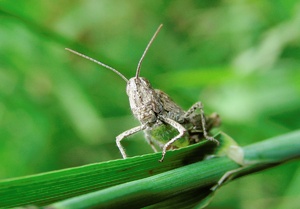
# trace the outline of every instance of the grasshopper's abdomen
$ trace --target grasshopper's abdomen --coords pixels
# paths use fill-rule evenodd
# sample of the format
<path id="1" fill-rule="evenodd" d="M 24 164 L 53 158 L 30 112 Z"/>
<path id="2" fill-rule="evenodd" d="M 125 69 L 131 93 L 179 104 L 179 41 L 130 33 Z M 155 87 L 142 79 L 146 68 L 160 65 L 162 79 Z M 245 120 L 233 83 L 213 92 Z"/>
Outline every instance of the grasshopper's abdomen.
<path id="1" fill-rule="evenodd" d="M 157 143 L 155 144 L 160 144 L 164 145 L 165 144 L 171 139 L 177 135 L 178 135 L 178 131 L 168 124 L 165 124 L 163 123 L 159 125 L 154 125 L 154 126 L 146 130 L 145 129 L 146 135 L 150 136 L 152 141 L 156 141 Z M 177 149 L 175 148 L 185 147 L 189 145 L 190 144 L 189 139 L 189 135 L 185 135 L 185 136 L 175 141 L 172 145 L 171 149 Z"/>
<path id="2" fill-rule="evenodd" d="M 174 149 L 188 146 L 189 145 L 197 143 L 201 141 L 205 140 L 205 138 L 202 125 L 201 126 L 200 115 L 194 115 L 194 116 L 188 119 L 181 123 L 182 127 L 183 125 L 187 131 L 187 133 L 182 137 L 173 143 L 171 148 L 169 149 Z M 146 134 L 146 135 L 150 136 L 152 141 L 157 141 L 158 143 L 156 144 L 165 144 L 171 139 L 177 135 L 178 135 L 178 130 L 175 129 L 175 128 L 168 124 L 162 123 L 161 123 L 153 125 L 151 128 L 145 130 Z M 207 117 L 206 118 L 206 131 L 209 132 L 214 128 L 219 126 L 220 124 L 220 119 L 218 114 L 214 113 Z"/>

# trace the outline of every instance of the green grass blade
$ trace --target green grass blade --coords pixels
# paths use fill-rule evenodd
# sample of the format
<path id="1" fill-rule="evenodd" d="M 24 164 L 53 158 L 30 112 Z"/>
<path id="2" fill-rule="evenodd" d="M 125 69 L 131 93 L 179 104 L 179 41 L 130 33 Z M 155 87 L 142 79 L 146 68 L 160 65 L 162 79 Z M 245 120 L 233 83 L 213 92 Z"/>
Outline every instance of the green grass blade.
<path id="1" fill-rule="evenodd" d="M 226 156 L 212 158 L 203 160 L 204 155 L 214 153 L 216 147 L 214 143 L 206 142 L 177 150 L 168 152 L 165 162 L 159 163 L 160 153 L 151 154 L 122 160 L 118 160 L 95 164 L 16 179 L 7 180 L 0 182 L 0 207 L 12 207 L 26 205 L 34 205 L 41 206 L 56 202 L 50 206 L 53 208 L 78 208 L 103 207 L 112 208 L 121 205 L 129 207 L 137 207 L 170 205 L 177 204 L 185 199 L 187 205 L 195 205 L 199 201 L 207 197 L 211 192 L 210 188 L 227 172 L 240 167 L 240 165 L 230 159 Z M 245 159 L 251 159 L 252 164 L 241 169 L 233 177 L 241 176 L 279 164 L 288 160 L 300 157 L 300 131 L 298 131 L 244 147 Z M 278 151 L 278 156 L 273 156 L 276 151 Z"/>
<path id="2" fill-rule="evenodd" d="M 244 164 L 255 163 L 273 163 L 280 162 L 294 158 L 299 157 L 300 151 L 300 131 L 294 131 L 289 134 L 283 135 L 266 140 L 253 144 L 249 145 L 244 148 L 245 155 Z"/>
<path id="3" fill-rule="evenodd" d="M 193 163 L 202 160 L 205 154 L 212 153 L 216 145 L 211 142 L 204 142 L 179 150 L 169 151 L 163 164 L 157 161 L 161 158 L 161 153 L 158 153 L 130 158 L 123 160 L 123 159 L 100 163 L 46 173 L 25 177 L 5 180 L 0 183 L 0 207 L 8 207 L 33 204 L 38 205 L 46 205 L 64 199 L 102 189 L 126 182 L 144 178 Z"/>
<path id="4" fill-rule="evenodd" d="M 148 206 L 154 204 L 153 208 L 161 207 L 172 208 L 178 206 L 178 203 L 183 202 L 188 205 L 195 205 L 195 202 L 203 200 L 214 192 L 209 189 L 227 172 L 239 168 L 238 164 L 231 160 L 226 156 L 206 160 L 172 170 L 150 177 L 116 186 L 64 201 L 51 205 L 51 208 L 55 208 L 59 209 L 66 208 L 87 208 L 99 206 L 106 208 L 115 208 L 121 205 L 132 208 L 138 208 Z M 284 162 L 288 160 L 300 157 L 300 131 L 299 131 L 271 139 L 248 146 L 244 148 L 245 154 L 245 159 L 254 159 L 253 153 L 256 153 L 256 158 L 251 166 L 246 166 L 234 174 L 234 178 L 268 168 Z M 281 148 L 280 157 L 270 157 L 279 148 Z M 264 160 L 268 157 L 268 161 Z M 287 142 L 293 145 L 292 147 Z"/>
<path id="5" fill-rule="evenodd" d="M 87 208 L 99 206 L 106 208 L 116 208 L 121 205 L 127 208 L 140 208 L 169 199 L 181 193 L 198 188 L 205 187 L 215 184 L 216 181 L 221 178 L 223 174 L 229 170 L 237 169 L 240 166 L 226 157 L 222 157 L 220 158 L 214 158 L 196 163 L 172 170 L 150 177 L 126 183 L 88 194 L 58 203 L 51 205 L 52 208 L 60 208 L 58 209 L 67 208 Z"/>

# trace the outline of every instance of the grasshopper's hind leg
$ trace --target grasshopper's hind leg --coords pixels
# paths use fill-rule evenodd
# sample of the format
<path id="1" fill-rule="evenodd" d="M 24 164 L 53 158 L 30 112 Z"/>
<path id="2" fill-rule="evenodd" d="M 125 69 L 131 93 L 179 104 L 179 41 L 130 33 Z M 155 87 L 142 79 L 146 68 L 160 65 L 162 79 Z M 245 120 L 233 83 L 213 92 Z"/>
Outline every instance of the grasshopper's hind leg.
<path id="1" fill-rule="evenodd" d="M 200 110 L 201 122 L 203 134 L 205 138 L 206 139 L 212 141 L 213 141 L 218 144 L 219 144 L 219 140 L 218 142 L 214 137 L 208 136 L 208 134 L 206 130 L 206 120 L 204 112 L 202 103 L 200 102 L 195 103 L 187 112 L 186 110 L 186 112 L 183 116 L 183 118 L 187 118 L 191 115 L 198 109 Z"/>

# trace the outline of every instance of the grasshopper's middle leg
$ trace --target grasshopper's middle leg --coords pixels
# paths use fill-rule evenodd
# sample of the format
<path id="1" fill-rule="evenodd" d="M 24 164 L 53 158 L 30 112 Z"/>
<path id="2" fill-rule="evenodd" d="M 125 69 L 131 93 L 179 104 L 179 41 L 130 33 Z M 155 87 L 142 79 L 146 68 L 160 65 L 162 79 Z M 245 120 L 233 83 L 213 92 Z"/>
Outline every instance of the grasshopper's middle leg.
<path id="1" fill-rule="evenodd" d="M 204 137 L 208 140 L 216 142 L 218 144 L 219 144 L 219 140 L 218 142 L 214 137 L 208 136 L 206 129 L 206 121 L 203 109 L 203 106 L 201 102 L 196 102 L 183 116 L 183 118 L 187 118 L 192 114 L 198 109 L 200 110 L 201 121 L 203 132 Z"/>
<path id="2" fill-rule="evenodd" d="M 146 140 L 151 147 L 154 152 L 157 152 L 157 150 L 155 146 L 156 145 L 161 148 L 163 148 L 164 144 L 156 140 L 153 140 L 151 135 L 147 132 L 146 131 L 145 136 Z"/>
<path id="3" fill-rule="evenodd" d="M 121 140 L 122 140 L 127 137 L 140 131 L 145 129 L 146 127 L 146 125 L 140 125 L 142 126 L 138 126 L 128 130 L 122 133 L 116 137 L 116 143 L 121 153 L 123 158 L 125 159 L 127 156 L 125 152 L 125 150 L 121 144 Z"/>

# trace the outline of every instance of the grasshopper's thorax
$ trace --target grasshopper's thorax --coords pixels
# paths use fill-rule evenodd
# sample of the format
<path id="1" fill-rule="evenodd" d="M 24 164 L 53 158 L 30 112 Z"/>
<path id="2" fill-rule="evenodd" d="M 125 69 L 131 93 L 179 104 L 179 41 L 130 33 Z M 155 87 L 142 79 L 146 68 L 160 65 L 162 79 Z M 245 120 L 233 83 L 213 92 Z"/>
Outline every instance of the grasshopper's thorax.
<path id="1" fill-rule="evenodd" d="M 157 119 L 157 115 L 163 110 L 163 108 L 155 91 L 151 86 L 148 80 L 144 78 L 140 77 L 133 77 L 128 81 L 126 90 L 128 95 L 131 109 L 135 117 L 143 124 L 148 124 L 155 123 Z"/>

